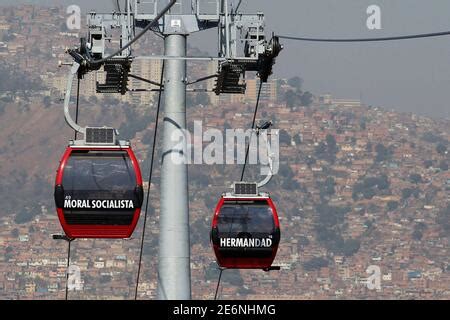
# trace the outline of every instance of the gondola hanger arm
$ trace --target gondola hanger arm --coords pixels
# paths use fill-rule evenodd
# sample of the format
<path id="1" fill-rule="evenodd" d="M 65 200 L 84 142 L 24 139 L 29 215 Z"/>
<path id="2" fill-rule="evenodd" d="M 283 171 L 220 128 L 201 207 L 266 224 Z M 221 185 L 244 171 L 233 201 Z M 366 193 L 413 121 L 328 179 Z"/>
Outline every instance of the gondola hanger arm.
<path id="1" fill-rule="evenodd" d="M 72 118 L 70 114 L 69 109 L 71 94 L 74 77 L 78 74 L 78 71 L 80 67 L 80 64 L 76 62 L 73 62 L 72 66 L 68 75 L 66 91 L 64 101 L 64 114 L 66 123 L 74 130 L 84 135 L 86 131 L 86 129 L 78 125 Z"/>
<path id="2" fill-rule="evenodd" d="M 263 132 L 263 136 L 266 143 L 268 156 L 268 167 L 267 165 L 268 172 L 265 178 L 261 181 L 257 183 L 257 187 L 260 188 L 264 186 L 270 182 L 273 176 L 273 161 L 274 155 L 272 151 L 271 150 L 271 146 L 268 138 L 267 129 L 273 124 L 268 122 L 267 122 L 263 124 L 266 125 L 264 128 L 257 128 L 256 131 L 257 136 L 260 136 Z"/>

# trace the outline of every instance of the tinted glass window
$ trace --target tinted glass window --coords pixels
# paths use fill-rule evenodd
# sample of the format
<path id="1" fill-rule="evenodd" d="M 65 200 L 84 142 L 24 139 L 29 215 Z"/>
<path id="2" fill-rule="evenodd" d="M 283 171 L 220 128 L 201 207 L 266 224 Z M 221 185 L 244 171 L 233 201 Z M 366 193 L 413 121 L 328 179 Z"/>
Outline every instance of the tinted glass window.
<path id="1" fill-rule="evenodd" d="M 266 202 L 259 202 L 240 203 L 234 202 L 232 203 L 225 203 L 222 207 L 218 219 L 218 232 L 223 236 L 231 233 L 233 234 L 242 232 L 255 233 L 265 233 L 270 234 L 274 231 L 275 226 L 272 209 L 268 206 Z"/>
<path id="2" fill-rule="evenodd" d="M 128 225 L 132 222 L 135 206 L 133 201 L 135 197 L 136 177 L 131 160 L 126 151 L 77 151 L 72 153 L 65 166 L 63 174 L 64 202 L 64 213 L 67 224 L 90 225 Z"/>
<path id="3" fill-rule="evenodd" d="M 95 191 L 123 191 L 128 190 L 132 191 L 136 186 L 136 179 L 134 170 L 131 161 L 126 152 L 104 152 L 91 151 L 87 152 L 73 152 L 67 162 L 64 170 L 63 179 L 63 185 L 65 190 L 69 190 L 80 191 L 84 190 Z"/>

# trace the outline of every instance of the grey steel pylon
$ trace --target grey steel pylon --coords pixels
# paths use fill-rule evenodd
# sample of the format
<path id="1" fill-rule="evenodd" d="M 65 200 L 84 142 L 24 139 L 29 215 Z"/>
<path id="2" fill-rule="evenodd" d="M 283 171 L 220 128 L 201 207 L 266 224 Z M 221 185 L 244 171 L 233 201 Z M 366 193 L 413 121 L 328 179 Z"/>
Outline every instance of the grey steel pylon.
<path id="1" fill-rule="evenodd" d="M 183 160 L 186 144 L 184 138 L 181 143 L 176 138 L 182 136 L 183 131 L 186 127 L 186 60 L 167 60 L 165 69 L 164 94 L 165 98 L 163 134 L 161 181 L 161 205 L 159 241 L 158 284 L 158 299 L 181 300 L 191 299 L 190 262 L 189 215 L 188 201 L 187 165 Z M 186 36 L 173 34 L 165 36 L 165 56 L 186 56 Z"/>

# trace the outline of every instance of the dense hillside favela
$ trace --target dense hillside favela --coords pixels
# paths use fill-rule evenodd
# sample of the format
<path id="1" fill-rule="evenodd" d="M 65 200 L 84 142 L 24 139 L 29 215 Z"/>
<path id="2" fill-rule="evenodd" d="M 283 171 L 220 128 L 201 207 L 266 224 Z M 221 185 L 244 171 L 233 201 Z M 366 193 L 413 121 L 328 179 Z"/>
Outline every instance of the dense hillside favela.
<path id="1" fill-rule="evenodd" d="M 391 111 L 350 99 L 335 99 L 332 95 L 307 92 L 307 81 L 296 78 L 272 80 L 264 86 L 258 120 L 273 120 L 275 128 L 280 129 L 280 171 L 267 187 L 278 206 L 282 235 L 280 249 L 275 262 L 282 270 L 267 273 L 260 271 L 225 271 L 219 296 L 224 299 L 450 299 L 450 121 Z M 0 189 L 0 299 L 64 299 L 66 283 L 67 242 L 52 240 L 51 235 L 61 231 L 53 203 L 53 181 L 59 158 L 73 133 L 64 123 L 61 97 L 64 91 L 66 68 L 57 68 L 58 60 L 65 60 L 64 49 L 79 43 L 79 34 L 65 29 L 65 8 L 28 6 L 0 7 Z M 69 299 L 132 299 L 134 295 L 142 222 L 142 218 L 132 239 L 123 240 L 77 240 L 72 243 L 71 265 L 80 267 L 81 282 L 77 289 L 69 292 Z M 240 165 L 189 165 L 193 299 L 213 299 L 219 273 L 209 243 L 209 229 L 214 207 L 220 195 L 240 176 Z M 124 138 L 130 139 L 140 161 L 144 177 L 148 176 L 157 97 L 153 92 L 106 96 L 95 93 L 95 76 L 88 75 L 81 83 L 80 121 L 93 125 L 115 125 Z M 241 96 L 189 95 L 188 123 L 192 129 L 194 119 L 209 128 L 248 128 L 251 123 L 258 82 L 249 78 L 247 94 Z M 149 214 L 144 251 L 143 271 L 138 292 L 141 299 L 156 298 L 159 197 L 159 160 L 151 187 Z M 133 64 L 133 73 L 154 80 L 159 80 L 162 62 L 142 60 Z M 158 53 L 163 44 L 158 38 L 149 36 L 141 41 L 135 51 Z M 190 64 L 190 74 L 200 77 L 215 72 L 216 66 L 211 63 Z M 373 268 L 380 271 L 380 286 L 374 288 L 367 284 Z M 143 88 L 148 86 L 130 80 L 130 87 Z M 196 48 L 190 48 L 190 55 L 201 54 Z M 214 82 L 203 83 L 204 88 L 211 88 Z"/>

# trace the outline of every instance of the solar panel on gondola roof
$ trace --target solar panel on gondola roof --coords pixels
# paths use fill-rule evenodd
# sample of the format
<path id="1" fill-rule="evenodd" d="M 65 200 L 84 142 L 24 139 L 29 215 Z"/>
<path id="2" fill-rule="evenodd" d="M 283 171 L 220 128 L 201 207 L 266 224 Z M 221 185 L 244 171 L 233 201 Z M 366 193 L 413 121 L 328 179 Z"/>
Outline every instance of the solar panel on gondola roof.
<path id="1" fill-rule="evenodd" d="M 234 194 L 239 195 L 257 195 L 258 193 L 257 188 L 257 184 L 255 183 L 242 182 L 238 182 L 234 184 Z"/>
<path id="2" fill-rule="evenodd" d="M 95 128 L 87 127 L 86 130 L 85 140 L 87 144 L 107 144 L 114 145 L 115 141 L 114 129 L 112 128 Z"/>

